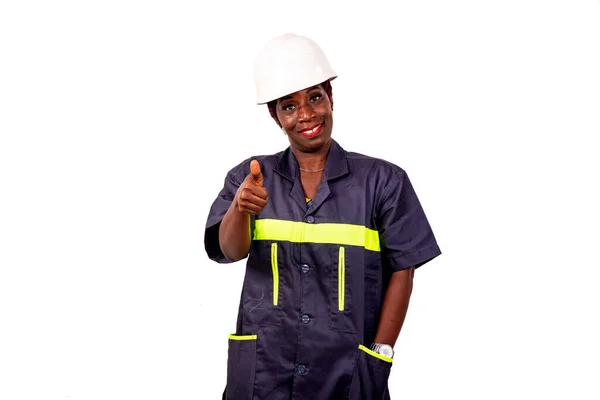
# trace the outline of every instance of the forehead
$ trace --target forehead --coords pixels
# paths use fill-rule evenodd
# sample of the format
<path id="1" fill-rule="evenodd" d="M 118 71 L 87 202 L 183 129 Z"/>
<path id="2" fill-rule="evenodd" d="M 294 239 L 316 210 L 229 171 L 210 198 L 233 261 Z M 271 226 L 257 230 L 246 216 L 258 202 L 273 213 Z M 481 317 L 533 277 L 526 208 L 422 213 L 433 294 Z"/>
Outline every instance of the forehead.
<path id="1" fill-rule="evenodd" d="M 282 97 L 278 99 L 278 102 L 285 101 L 283 100 L 288 100 L 302 96 L 306 95 L 317 89 L 322 89 L 322 85 L 318 84 L 305 89 L 300 90 L 290 94 Z"/>

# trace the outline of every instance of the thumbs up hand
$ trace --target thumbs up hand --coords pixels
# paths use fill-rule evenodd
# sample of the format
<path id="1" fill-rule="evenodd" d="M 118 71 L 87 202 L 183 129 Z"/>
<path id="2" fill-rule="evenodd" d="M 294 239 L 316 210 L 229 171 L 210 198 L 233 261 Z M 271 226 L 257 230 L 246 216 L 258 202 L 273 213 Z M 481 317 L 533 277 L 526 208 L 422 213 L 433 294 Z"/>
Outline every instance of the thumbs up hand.
<path id="1" fill-rule="evenodd" d="M 261 172 L 260 165 L 257 160 L 252 160 L 250 164 L 250 172 L 240 186 L 237 191 L 234 201 L 237 202 L 237 207 L 240 212 L 247 214 L 257 215 L 264 209 L 268 201 L 268 194 L 266 188 L 263 187 L 263 177 Z"/>
<path id="2" fill-rule="evenodd" d="M 252 160 L 250 164 L 250 174 L 252 178 L 252 180 L 257 186 L 262 187 L 263 185 L 263 179 L 261 171 L 260 165 L 257 160 Z"/>

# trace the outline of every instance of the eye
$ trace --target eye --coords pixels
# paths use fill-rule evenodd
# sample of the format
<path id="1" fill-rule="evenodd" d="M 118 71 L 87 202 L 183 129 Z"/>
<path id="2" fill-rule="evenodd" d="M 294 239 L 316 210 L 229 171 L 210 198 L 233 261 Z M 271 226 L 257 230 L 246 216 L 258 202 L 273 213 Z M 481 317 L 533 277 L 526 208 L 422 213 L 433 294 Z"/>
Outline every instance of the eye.
<path id="1" fill-rule="evenodd" d="M 293 111 L 294 107 L 294 105 L 290 103 L 291 104 L 287 104 L 282 106 L 282 110 L 286 111 L 287 112 Z"/>
<path id="2" fill-rule="evenodd" d="M 310 97 L 311 101 L 315 102 L 321 99 L 322 98 L 322 94 L 320 93 L 316 93 L 318 94 L 314 94 Z"/>

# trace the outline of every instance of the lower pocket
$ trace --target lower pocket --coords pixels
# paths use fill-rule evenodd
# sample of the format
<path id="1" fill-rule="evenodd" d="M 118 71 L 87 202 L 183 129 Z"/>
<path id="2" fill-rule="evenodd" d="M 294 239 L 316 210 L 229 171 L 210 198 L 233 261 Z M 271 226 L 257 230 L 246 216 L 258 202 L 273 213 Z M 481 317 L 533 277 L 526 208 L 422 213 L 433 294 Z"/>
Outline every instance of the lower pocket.
<path id="1" fill-rule="evenodd" d="M 373 352 L 367 348 L 361 345 L 357 350 L 358 354 L 350 388 L 349 397 L 350 400 L 380 400 L 389 398 L 387 391 L 387 383 L 391 371 L 392 359 L 380 355 Z"/>
<path id="2" fill-rule="evenodd" d="M 253 392 L 256 364 L 256 351 L 257 335 L 229 335 L 227 369 L 226 400 L 251 400 L 253 396 Z"/>

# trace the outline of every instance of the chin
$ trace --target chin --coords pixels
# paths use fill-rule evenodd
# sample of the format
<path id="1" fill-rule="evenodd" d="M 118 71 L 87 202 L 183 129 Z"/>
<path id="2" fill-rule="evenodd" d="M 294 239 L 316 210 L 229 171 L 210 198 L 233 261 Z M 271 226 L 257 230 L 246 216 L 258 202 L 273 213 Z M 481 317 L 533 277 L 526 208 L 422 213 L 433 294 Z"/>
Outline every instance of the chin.
<path id="1" fill-rule="evenodd" d="M 307 141 L 302 141 L 301 146 L 305 148 L 307 152 L 315 152 L 321 149 L 329 143 L 331 139 L 331 136 L 320 136 L 312 138 Z"/>

